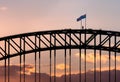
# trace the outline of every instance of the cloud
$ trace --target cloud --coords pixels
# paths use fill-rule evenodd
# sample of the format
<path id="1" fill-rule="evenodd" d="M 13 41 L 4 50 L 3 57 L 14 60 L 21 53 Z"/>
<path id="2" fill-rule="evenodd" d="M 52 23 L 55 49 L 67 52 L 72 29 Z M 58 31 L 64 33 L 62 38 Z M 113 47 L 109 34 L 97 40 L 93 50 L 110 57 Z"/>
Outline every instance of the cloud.
<path id="1" fill-rule="evenodd" d="M 95 57 L 93 53 L 88 53 L 86 56 L 86 62 L 90 63 L 94 63 L 94 59 Z M 101 58 L 102 63 L 106 63 L 108 61 L 108 57 L 110 56 L 106 55 L 102 55 Z M 96 54 L 96 61 L 97 63 L 100 62 L 100 55 L 98 54 Z M 81 54 L 81 59 L 84 60 L 85 60 L 85 55 L 83 54 Z M 78 53 L 74 55 L 77 57 L 79 57 L 80 54 Z"/>
<path id="2" fill-rule="evenodd" d="M 9 68 L 10 72 L 9 70 L 10 81 L 13 82 L 18 82 L 20 79 L 20 66 L 18 65 L 11 65 Z M 26 82 L 34 82 L 35 73 L 33 72 L 34 68 L 32 65 L 25 65 L 25 75 L 26 79 L 25 77 Z M 0 68 L 0 82 L 4 82 L 5 72 L 5 67 L 1 65 Z M 41 73 L 40 76 L 41 74 L 41 82 L 48 82 L 49 80 L 49 75 L 45 73 Z M 36 73 L 36 74 L 37 77 L 35 78 L 39 79 L 39 73 Z M 6 67 L 6 73 L 8 73 L 8 67 Z M 23 74 L 21 74 L 22 80 L 23 78 Z M 8 77 L 8 74 L 5 76 Z M 23 68 L 22 66 L 22 70 L 23 72 Z M 6 79 L 7 81 L 7 78 Z"/>
<path id="3" fill-rule="evenodd" d="M 4 6 L 1 6 L 0 9 L 0 11 L 4 11 L 8 10 L 8 7 Z"/>
<path id="4" fill-rule="evenodd" d="M 19 72 L 19 67 L 20 69 L 19 65 L 11 65 L 10 68 L 10 81 L 13 82 L 18 82 L 20 78 L 20 76 L 18 72 Z M 101 71 L 102 77 L 101 81 L 104 82 L 108 82 L 109 76 L 109 70 L 103 70 L 105 71 Z M 93 77 L 94 79 L 94 72 L 92 71 L 88 71 L 87 73 L 86 71 L 87 81 L 88 82 L 92 82 L 94 81 Z M 49 75 L 45 73 L 41 73 L 40 76 L 41 76 L 40 80 L 41 78 L 41 82 L 49 82 L 50 78 L 50 77 Z M 26 75 L 25 79 L 26 81 L 27 82 L 34 82 L 35 78 L 35 73 L 31 73 L 30 75 Z M 79 74 L 71 74 L 71 80 L 72 78 L 71 82 L 79 82 L 79 75 L 81 74 L 77 73 Z M 0 80 L 1 78 L 0 82 L 4 82 L 4 66 L 0 66 L 0 72 L 1 70 L 0 75 Z M 111 77 L 111 82 L 114 82 L 115 75 L 115 71 L 114 69 L 110 71 L 110 75 L 112 78 Z M 55 77 L 57 82 L 64 82 L 64 79 L 65 75 L 63 75 L 59 77 Z M 118 70 L 116 70 L 117 82 L 119 82 L 120 78 L 119 79 L 120 73 L 120 71 Z M 30 70 L 34 68 L 34 66 L 32 65 L 27 65 L 25 66 L 27 70 Z M 85 75 L 83 72 L 81 75 L 81 81 L 84 82 L 84 79 Z M 100 71 L 97 71 L 96 74 L 96 79 L 99 79 Z M 36 78 L 38 81 L 39 77 L 39 73 L 36 73 L 36 77 L 37 76 Z M 68 82 L 69 78 L 69 75 L 66 75 L 67 82 Z M 54 76 L 51 77 L 52 81 L 53 82 L 54 80 Z M 62 63 L 61 65 L 63 65 Z M 105 67 L 104 69 L 106 69 Z M 97 82 L 99 82 L 98 80 Z"/>
<path id="5" fill-rule="evenodd" d="M 94 53 L 87 53 L 86 58 L 86 62 L 90 63 L 94 63 L 94 57 L 95 59 Z M 105 54 L 102 54 L 101 56 L 101 60 L 102 64 L 107 64 L 109 60 L 109 56 L 109 55 Z M 96 54 L 96 63 L 99 63 L 100 61 L 100 55 L 98 54 Z M 113 55 L 110 56 L 111 57 L 110 61 L 111 61 L 115 62 L 115 56 Z M 117 55 L 116 58 L 116 62 L 119 62 L 120 62 L 120 56 Z M 85 56 L 82 52 L 81 57 L 82 58 L 80 59 L 85 60 Z M 76 57 L 80 57 L 78 56 L 81 54 L 77 53 L 75 55 Z"/>
<path id="6" fill-rule="evenodd" d="M 103 67 L 102 66 L 101 71 L 108 71 L 109 69 L 109 67 Z M 116 66 L 111 66 L 110 69 L 111 71 L 116 69 L 115 68 L 115 67 Z M 120 66 L 117 66 L 116 70 L 119 70 L 120 72 Z M 96 71 L 100 71 L 100 68 L 96 68 Z M 90 71 L 94 71 L 94 69 L 90 69 L 92 70 L 88 70 Z"/>
<path id="7" fill-rule="evenodd" d="M 119 62 L 120 62 L 120 56 L 116 56 L 116 61 Z M 113 60 L 115 60 L 115 57 L 113 56 L 110 58 Z"/>
<path id="8" fill-rule="evenodd" d="M 30 65 L 25 65 L 25 74 L 29 75 L 35 72 L 35 70 L 34 66 L 29 64 Z M 23 66 L 22 68 L 22 72 L 21 72 L 23 75 L 24 71 Z"/>
<path id="9" fill-rule="evenodd" d="M 64 70 L 65 68 L 65 64 L 58 64 L 56 67 L 56 69 L 60 70 Z M 66 65 L 66 69 L 69 69 L 69 67 L 70 66 Z"/>

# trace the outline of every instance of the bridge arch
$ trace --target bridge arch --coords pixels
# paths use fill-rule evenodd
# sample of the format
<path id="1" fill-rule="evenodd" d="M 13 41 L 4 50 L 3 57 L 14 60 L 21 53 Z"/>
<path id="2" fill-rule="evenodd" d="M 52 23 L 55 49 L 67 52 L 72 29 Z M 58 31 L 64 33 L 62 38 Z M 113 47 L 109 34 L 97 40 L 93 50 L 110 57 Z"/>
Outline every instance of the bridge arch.
<path id="1" fill-rule="evenodd" d="M 99 50 L 99 54 L 101 54 L 101 51 L 108 51 L 109 53 L 109 57 L 111 56 L 111 52 L 114 53 L 115 59 L 116 59 L 116 54 L 120 52 L 120 32 L 114 31 L 101 30 L 85 29 L 64 29 L 62 30 L 56 30 L 44 31 L 27 33 L 15 35 L 4 37 L 0 38 L 0 60 L 5 60 L 5 62 L 8 58 L 8 69 L 9 67 L 9 59 L 13 57 L 19 56 L 31 53 L 35 53 L 36 56 L 37 52 L 50 51 L 50 56 L 53 50 L 54 51 L 63 49 L 64 50 L 65 60 L 64 59 L 65 67 L 65 77 L 64 82 L 67 82 L 67 76 L 66 71 L 67 67 L 66 62 L 67 62 L 66 58 L 66 54 L 68 49 L 70 50 L 69 52 L 71 55 L 71 50 L 74 49 L 79 49 L 80 54 L 81 54 L 81 50 L 84 50 L 84 54 L 86 58 L 88 48 L 89 49 L 94 50 L 94 56 L 96 56 L 97 52 L 97 50 Z M 96 58 L 94 58 L 94 82 L 96 82 Z M 109 59 L 109 82 L 110 82 L 111 73 L 110 66 L 111 63 L 110 62 L 111 60 Z M 116 82 L 116 60 L 115 61 L 115 78 L 114 82 Z M 85 60 L 85 80 L 86 78 L 86 59 Z M 35 74 L 35 82 L 37 82 L 37 77 Z M 69 68 L 70 72 L 69 74 L 71 75 L 71 67 Z M 50 76 L 51 76 L 51 66 L 50 67 Z M 70 75 L 69 81 L 70 82 L 71 82 L 71 77 Z M 52 77 L 51 77 L 50 78 L 50 82 L 52 82 Z M 71 66 L 71 59 L 69 63 Z M 50 66 L 51 64 L 51 59 L 50 61 Z M 25 63 L 24 61 L 24 65 L 25 67 Z M 5 63 L 5 67 L 6 67 L 6 63 Z M 6 71 L 5 69 L 5 73 L 6 75 Z M 5 78 L 6 80 L 6 76 L 5 74 Z M 87 82 L 86 80 L 83 81 Z M 56 53 L 55 51 L 54 54 Z M 81 73 L 81 68 L 80 71 Z M 9 76 L 9 71 L 8 74 Z M 24 75 L 25 78 L 25 73 Z M 25 70 L 23 71 L 25 72 Z M 55 80 L 53 81 L 55 82 Z"/>
<path id="2" fill-rule="evenodd" d="M 63 30 L 58 30 L 44 31 L 28 33 L 21 34 L 10 36 L 0 38 L 0 41 L 2 45 L 0 47 L 1 52 L 0 53 L 1 55 L 0 60 L 2 60 L 9 57 L 13 57 L 21 54 L 25 54 L 34 52 L 43 51 L 58 49 L 79 49 L 77 48 L 84 49 L 91 49 L 102 50 L 116 52 L 120 52 L 120 41 L 119 36 L 120 38 L 120 32 L 112 31 L 97 30 L 87 29 L 80 29 L 82 30 L 76 29 L 65 29 Z M 11 51 L 7 52 L 8 50 L 5 49 L 7 45 L 6 43 L 8 43 L 9 47 L 12 48 Z M 112 37 L 113 39 L 111 43 L 106 45 L 106 42 L 107 44 Z M 29 48 L 24 50 L 23 47 L 24 46 L 26 47 L 27 44 L 28 47 Z M 42 46 L 40 45 L 41 43 L 42 45 Z M 24 42 L 25 44 L 23 44 Z M 69 39 L 71 40 L 68 40 Z M 94 41 L 95 40 L 97 41 Z M 23 45 L 20 45 L 21 44 Z"/>

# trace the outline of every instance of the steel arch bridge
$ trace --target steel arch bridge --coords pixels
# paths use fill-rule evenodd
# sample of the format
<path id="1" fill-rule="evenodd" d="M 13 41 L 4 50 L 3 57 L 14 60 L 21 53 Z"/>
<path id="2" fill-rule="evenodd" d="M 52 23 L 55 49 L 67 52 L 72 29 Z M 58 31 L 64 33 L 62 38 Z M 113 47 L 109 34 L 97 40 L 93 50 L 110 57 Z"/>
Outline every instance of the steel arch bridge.
<path id="1" fill-rule="evenodd" d="M 119 79 L 118 74 L 119 67 L 120 39 L 120 32 L 114 31 L 101 30 L 85 29 L 64 29 L 62 30 L 56 30 L 44 31 L 27 33 L 9 36 L 0 38 L 0 61 L 2 61 L 3 68 L 2 70 L 2 74 L 3 78 L 0 82 L 14 82 L 13 78 L 12 80 L 11 78 L 12 74 L 11 69 L 12 71 L 11 64 L 12 58 L 20 57 L 17 61 L 18 62 L 19 60 L 19 75 L 18 82 L 69 82 L 74 82 L 72 81 L 79 82 L 118 82 Z M 27 66 L 26 61 L 28 57 L 26 57 L 26 54 L 31 54 L 32 52 L 34 64 L 34 69 L 33 76 L 30 78 L 34 78 L 34 80 L 27 80 L 29 76 L 26 74 L 27 70 Z M 63 57 L 62 60 L 63 64 L 59 67 L 63 68 L 63 73 L 60 80 L 58 77 L 58 73 L 57 73 L 60 69 L 58 71 L 57 63 L 58 59 L 60 62 L 60 58 L 57 58 L 57 54 L 59 54 L 62 52 Z M 50 78 L 46 78 L 45 81 L 40 79 L 43 79 L 43 75 L 42 69 L 44 69 L 44 65 L 43 67 L 41 61 L 44 59 L 44 63 L 48 62 L 49 66 L 47 72 Z M 107 58 L 107 71 L 106 78 L 102 77 L 104 75 L 103 70 L 104 63 L 103 62 L 104 56 Z M 87 63 L 91 62 L 88 62 L 89 58 L 87 58 L 90 51 L 91 49 L 92 51 L 93 59 L 90 61 L 93 61 L 92 66 Z M 77 79 L 73 78 L 74 75 L 72 71 L 76 66 L 77 68 Z M 78 54 L 78 59 L 74 59 L 73 54 L 74 50 L 77 50 Z M 44 54 L 48 54 L 46 60 L 45 58 L 41 59 L 43 58 L 41 56 L 43 52 L 48 52 Z M 92 71 L 91 78 L 89 76 L 88 67 L 92 67 Z M 76 65 L 74 66 L 73 67 L 73 62 L 76 60 L 78 60 Z M 62 50 L 60 53 L 57 51 Z M 106 54 L 108 55 L 104 55 L 105 54 Z"/>

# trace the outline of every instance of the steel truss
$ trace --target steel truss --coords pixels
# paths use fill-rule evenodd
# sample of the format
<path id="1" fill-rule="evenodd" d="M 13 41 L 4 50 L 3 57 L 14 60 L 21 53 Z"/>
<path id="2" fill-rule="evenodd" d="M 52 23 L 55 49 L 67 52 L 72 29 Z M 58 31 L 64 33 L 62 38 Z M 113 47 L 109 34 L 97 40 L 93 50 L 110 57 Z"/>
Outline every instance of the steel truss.
<path id="1" fill-rule="evenodd" d="M 8 71 L 11 69 L 9 69 L 10 65 L 10 58 L 18 56 L 20 56 L 20 68 L 21 66 L 21 55 L 23 55 L 23 63 L 24 67 L 25 68 L 25 54 L 34 53 L 35 53 L 35 70 L 36 68 L 36 53 L 39 52 L 39 60 L 40 58 L 40 53 L 43 51 L 50 51 L 50 75 L 51 77 L 51 60 L 52 50 L 54 50 L 54 74 L 56 77 L 56 50 L 62 49 L 64 50 L 65 58 L 64 63 L 65 61 L 65 77 L 64 82 L 67 82 L 66 65 L 66 55 L 67 51 L 65 50 L 69 49 L 69 58 L 70 56 L 69 63 L 69 73 L 70 77 L 69 78 L 69 82 L 71 82 L 71 49 L 79 49 L 80 54 L 81 53 L 81 49 L 84 49 L 85 59 L 85 63 L 84 61 L 85 67 L 85 79 L 86 77 L 86 55 L 87 55 L 86 51 L 87 49 L 91 49 L 94 50 L 94 57 L 95 55 L 94 62 L 94 82 L 96 82 L 96 50 L 99 50 L 100 57 L 101 59 L 101 51 L 108 51 L 109 53 L 109 82 L 110 82 L 111 75 L 110 68 L 111 66 L 110 59 L 111 52 L 114 52 L 115 54 L 115 60 L 116 58 L 116 53 L 119 53 L 120 51 L 120 32 L 112 31 L 99 30 L 87 29 L 65 29 L 63 30 L 58 30 L 44 31 L 36 32 L 21 34 L 10 36 L 0 38 L 0 60 L 5 60 L 5 81 L 3 82 L 7 82 L 6 79 L 6 78 L 10 79 L 9 75 L 9 71 L 8 74 L 8 78 L 6 75 L 6 64 L 8 64 Z M 81 73 L 81 60 L 80 59 L 79 72 Z M 81 74 L 80 74 L 79 78 L 80 76 L 79 82 L 82 82 L 81 79 Z M 115 73 L 115 78 L 114 82 L 116 82 L 116 70 Z M 36 82 L 37 78 L 36 74 L 35 75 L 35 82 Z M 100 71 L 101 69 L 101 60 L 100 62 Z M 52 78 L 50 77 L 50 82 L 52 82 Z M 116 68 L 116 60 L 115 62 L 115 70 Z M 56 82 L 56 78 L 54 78 L 54 82 Z M 40 75 L 39 76 L 39 82 L 40 82 Z M 87 82 L 86 78 L 84 81 L 85 82 Z M 100 79 L 101 77 L 101 71 L 100 73 Z M 40 69 L 39 68 L 39 72 L 40 74 Z M 21 77 L 21 73 L 20 75 L 20 79 Z M 24 69 L 24 72 L 26 70 Z M 25 72 L 24 77 L 25 78 Z M 24 79 L 24 82 L 25 82 L 25 79 Z M 80 57 L 81 59 L 81 54 Z M 20 80 L 20 82 L 21 82 L 21 79 Z M 36 73 L 36 69 L 35 72 Z M 101 82 L 101 78 L 100 81 Z M 7 81 L 9 82 L 9 80 Z M 39 61 L 40 63 L 40 60 Z"/>
<path id="2" fill-rule="evenodd" d="M 45 31 L 29 33 L 16 35 L 0 38 L 0 42 L 4 44 L 0 45 L 0 56 L 1 54 L 0 60 L 2 60 L 8 58 L 17 56 L 21 54 L 25 54 L 35 52 L 50 50 L 59 49 L 70 49 L 68 48 L 76 49 L 78 48 L 85 49 L 83 48 L 90 49 L 102 50 L 116 52 L 120 52 L 120 39 L 116 40 L 115 37 L 120 37 L 120 32 L 109 31 L 99 30 L 84 29 L 80 30 L 72 29 L 64 29 L 66 30 L 61 30 Z M 108 43 L 111 38 L 114 38 L 116 43 L 113 43 L 112 46 L 106 45 L 106 43 Z M 85 36 L 86 34 L 88 38 L 84 41 L 85 38 L 81 39 L 80 40 L 79 35 Z M 70 42 L 64 37 L 71 39 L 72 44 L 68 43 Z M 94 45 L 94 42 L 93 42 L 96 38 L 96 45 Z M 57 43 L 58 44 L 54 44 L 54 38 Z M 39 42 L 38 44 L 39 41 L 42 45 L 43 46 L 39 46 Z M 102 41 L 100 43 L 99 40 L 101 38 Z M 79 45 L 78 41 L 80 41 L 81 45 Z M 24 46 L 26 47 L 27 45 L 27 47 L 24 51 Z M 105 37 L 102 37 L 103 35 Z M 99 37 L 100 35 L 101 37 Z M 36 42 L 37 40 L 37 44 Z M 64 42 L 66 43 L 63 43 Z"/>

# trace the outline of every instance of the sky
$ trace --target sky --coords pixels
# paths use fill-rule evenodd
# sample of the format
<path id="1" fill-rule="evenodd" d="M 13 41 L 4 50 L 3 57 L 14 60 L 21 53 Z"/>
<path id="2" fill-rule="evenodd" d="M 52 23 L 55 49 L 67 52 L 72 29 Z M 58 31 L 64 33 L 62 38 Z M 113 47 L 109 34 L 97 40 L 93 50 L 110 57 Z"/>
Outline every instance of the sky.
<path id="1" fill-rule="evenodd" d="M 86 21 L 87 19 L 87 28 L 98 29 L 111 30 L 115 30 L 119 31 L 120 29 L 119 20 L 120 22 L 120 15 L 119 17 L 120 11 L 120 4 L 119 6 L 120 1 L 118 0 L 76 0 L 0 0 L 0 37 L 16 34 L 38 31 L 56 29 L 65 29 L 69 28 L 74 29 L 79 29 L 80 27 L 80 22 L 76 22 L 76 19 L 82 15 L 82 14 L 86 14 L 87 16 Z"/>
<path id="2" fill-rule="evenodd" d="M 80 22 L 77 22 L 76 19 L 82 15 L 85 14 L 87 15 L 86 20 L 87 28 L 94 29 L 101 29 L 106 30 L 119 31 L 120 29 L 120 3 L 119 5 L 120 1 L 118 0 L 0 0 L 0 37 L 1 37 L 18 34 L 30 32 L 48 30 L 65 29 L 69 28 L 74 29 L 80 29 Z M 59 60 L 57 65 L 57 69 L 61 71 L 62 70 L 63 72 L 64 64 Z M 93 57 L 89 52 L 88 57 L 89 58 L 87 61 L 88 64 L 92 64 L 93 66 Z M 107 56 L 103 56 L 103 64 L 105 63 L 106 65 L 108 62 L 108 58 Z M 74 58 L 78 57 L 78 52 L 74 53 L 73 54 Z M 74 74 L 76 71 L 74 70 L 77 70 L 73 68 L 74 72 L 73 70 Z M 107 69 L 105 68 L 107 67 L 103 66 L 104 68 L 103 70 Z M 69 66 L 67 66 L 67 69 L 69 69 Z M 120 62 L 119 59 L 116 61 Z M 75 65 L 75 62 L 72 64 Z M 83 56 L 83 60 L 84 62 L 84 58 Z M 113 60 L 110 61 L 114 61 L 114 58 Z M 29 57 L 32 58 L 32 57 L 33 56 Z M 84 19 L 83 22 L 84 24 Z M 10 61 L 13 62 L 15 61 Z"/>

